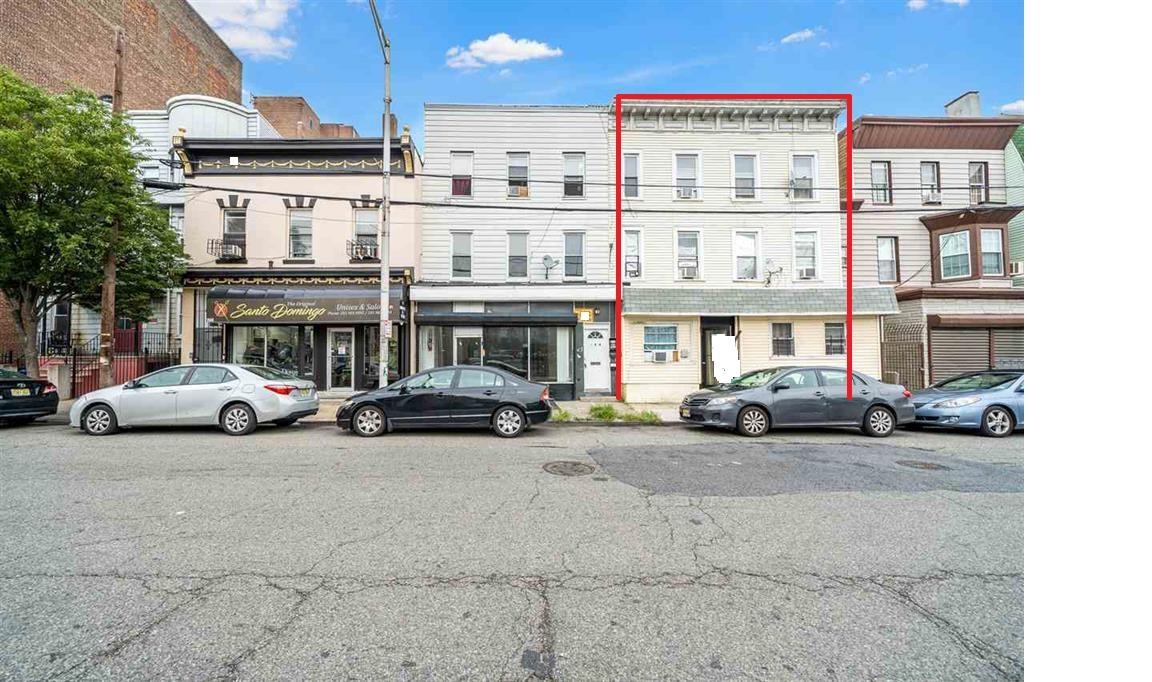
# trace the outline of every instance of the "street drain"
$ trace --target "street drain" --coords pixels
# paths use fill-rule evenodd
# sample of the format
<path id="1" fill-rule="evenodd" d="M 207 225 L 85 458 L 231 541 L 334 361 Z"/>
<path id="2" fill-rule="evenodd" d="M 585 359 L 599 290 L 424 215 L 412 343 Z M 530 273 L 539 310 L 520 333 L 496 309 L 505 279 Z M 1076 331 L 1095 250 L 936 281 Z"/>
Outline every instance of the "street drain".
<path id="1" fill-rule="evenodd" d="M 555 461 L 543 464 L 543 469 L 547 472 L 555 475 L 564 476 L 581 476 L 590 474 L 596 471 L 594 467 L 580 462 L 570 461 Z"/>
<path id="2" fill-rule="evenodd" d="M 950 467 L 935 463 L 923 461 L 911 460 L 897 460 L 896 464 L 907 467 L 925 470 L 950 470 Z"/>

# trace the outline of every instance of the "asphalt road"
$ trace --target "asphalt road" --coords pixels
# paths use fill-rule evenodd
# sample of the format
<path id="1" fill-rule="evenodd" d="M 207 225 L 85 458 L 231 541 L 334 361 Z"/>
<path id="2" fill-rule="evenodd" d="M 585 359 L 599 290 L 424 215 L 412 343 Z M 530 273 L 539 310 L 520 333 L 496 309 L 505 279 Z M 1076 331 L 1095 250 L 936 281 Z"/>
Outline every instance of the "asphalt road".
<path id="1" fill-rule="evenodd" d="M 681 427 L 545 426 L 510 442 L 482 433 L 394 434 L 374 441 L 345 435 L 331 427 L 300 424 L 236 439 L 211 430 L 130 432 L 94 439 L 51 424 L 0 430 L 0 679 L 524 679 L 532 676 L 559 679 L 1017 679 L 1023 676 L 1023 435 L 997 441 L 963 434 L 901 432 L 883 441 L 848 432 L 801 432 L 755 440 Z M 555 460 L 588 465 L 585 476 L 559 476 L 542 469 Z"/>

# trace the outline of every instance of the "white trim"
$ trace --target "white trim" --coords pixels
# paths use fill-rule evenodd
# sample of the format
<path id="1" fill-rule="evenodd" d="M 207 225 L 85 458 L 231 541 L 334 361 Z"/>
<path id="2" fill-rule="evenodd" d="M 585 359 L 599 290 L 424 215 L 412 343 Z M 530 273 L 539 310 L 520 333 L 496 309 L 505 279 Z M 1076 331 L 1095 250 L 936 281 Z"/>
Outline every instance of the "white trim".
<path id="1" fill-rule="evenodd" d="M 531 152 L 527 151 L 508 151 L 506 154 L 506 178 L 504 195 L 505 199 L 522 200 L 526 200 L 531 198 Z M 511 185 L 511 177 L 510 173 L 511 169 L 511 156 L 514 155 L 523 155 L 527 157 L 526 166 L 526 187 L 527 193 L 523 196 L 509 196 L 507 190 Z"/>
<path id="2" fill-rule="evenodd" d="M 561 200 L 586 200 L 588 196 L 587 152 L 583 151 L 561 151 Z M 566 195 L 564 185 L 567 176 L 566 169 L 566 157 L 570 155 L 579 156 L 582 162 L 581 186 L 581 194 L 573 196 Z"/>
<path id="3" fill-rule="evenodd" d="M 793 150 L 789 152 L 789 172 L 790 188 L 788 192 L 788 199 L 792 202 L 817 202 L 820 198 L 820 191 L 817 189 L 820 185 L 819 173 L 820 160 L 819 153 L 814 150 L 810 151 L 802 150 Z M 791 187 L 791 182 L 794 178 L 794 158 L 797 156 L 813 156 L 812 198 L 808 199 L 799 199 L 794 196 L 794 191 Z"/>
<path id="4" fill-rule="evenodd" d="M 525 282 L 530 280 L 531 250 L 530 246 L 531 238 L 531 233 L 527 230 L 516 229 L 505 232 L 505 277 L 508 282 Z M 510 272 L 511 244 L 511 237 L 514 235 L 523 235 L 525 239 L 525 275 L 522 277 L 512 276 Z"/>
<path id="5" fill-rule="evenodd" d="M 674 231 L 673 250 L 672 258 L 673 280 L 679 282 L 700 282 L 704 281 L 703 272 L 703 232 L 701 228 L 676 228 Z M 681 233 L 693 233 L 697 235 L 697 252 L 696 256 L 697 262 L 697 278 L 687 279 L 680 277 L 679 256 L 679 237 Z"/>
<path id="6" fill-rule="evenodd" d="M 731 232 L 731 252 L 732 280 L 736 282 L 753 282 L 760 281 L 763 277 L 763 244 L 762 230 L 758 228 L 733 228 Z M 737 254 L 735 250 L 736 236 L 739 234 L 752 234 L 755 238 L 755 247 L 753 256 L 755 259 L 755 271 L 752 278 L 742 278 L 738 277 Z"/>
<path id="7" fill-rule="evenodd" d="M 755 202 L 763 200 L 760 188 L 761 180 L 761 160 L 760 153 L 755 151 L 743 151 L 735 150 L 730 153 L 730 176 L 731 180 L 730 197 L 731 201 L 744 202 Z M 735 161 L 737 156 L 752 156 L 754 160 L 753 189 L 753 197 L 736 197 L 736 174 Z"/>
<path id="8" fill-rule="evenodd" d="M 972 278 L 975 274 L 972 263 L 972 250 L 973 246 L 971 242 L 969 230 L 965 228 L 956 230 L 951 232 L 938 233 L 936 236 L 938 243 L 939 270 L 941 281 Z M 945 276 L 944 272 L 943 263 L 944 256 L 942 239 L 946 236 L 963 234 L 966 247 L 965 255 L 967 256 L 967 272 L 959 275 Z"/>
<path id="9" fill-rule="evenodd" d="M 448 178 L 449 180 L 448 197 L 454 199 L 472 199 L 475 195 L 475 152 L 464 150 L 449 150 Z M 453 192 L 453 183 L 454 175 L 452 167 L 452 157 L 457 154 L 466 154 L 469 159 L 469 172 L 468 176 L 470 180 L 470 193 L 466 195 L 455 195 Z"/>
<path id="10" fill-rule="evenodd" d="M 489 285 L 456 284 L 444 286 L 413 285 L 410 289 L 410 299 L 419 302 L 446 302 L 469 301 L 500 302 L 535 301 L 613 301 L 615 297 L 615 285 L 611 283 L 574 285 L 561 284 L 557 281 L 553 285 L 541 282 Z"/>
<path id="11" fill-rule="evenodd" d="M 672 152 L 672 180 L 671 197 L 674 202 L 689 201 L 703 201 L 702 176 L 702 152 L 698 150 L 676 150 Z M 678 198 L 677 159 L 678 155 L 694 155 L 696 159 L 695 168 L 695 197 L 691 199 L 682 199 Z"/>
<path id="12" fill-rule="evenodd" d="M 587 234 L 586 230 L 580 229 L 563 231 L 564 244 L 563 249 L 563 264 L 562 279 L 565 281 L 586 281 L 587 277 Z M 567 236 L 579 234 L 581 238 L 581 252 L 580 256 L 581 260 L 581 274 L 578 276 L 570 276 L 566 274 L 567 264 Z"/>
<path id="13" fill-rule="evenodd" d="M 621 173 L 621 197 L 623 201 L 642 201 L 644 196 L 643 177 L 643 155 L 641 151 L 622 150 L 621 157 L 621 162 L 622 166 Z M 625 176 L 626 165 L 625 160 L 628 155 L 635 155 L 637 163 L 637 197 L 628 197 L 625 192 Z"/>
<path id="14" fill-rule="evenodd" d="M 622 264 L 621 275 L 624 280 L 634 282 L 643 281 L 645 272 L 647 269 L 644 249 L 645 245 L 644 230 L 641 226 L 622 226 L 622 231 L 624 239 L 620 255 Z M 634 232 L 638 234 L 639 239 L 638 244 L 639 258 L 639 262 L 641 273 L 639 277 L 629 277 L 626 275 L 627 267 L 624 261 L 627 257 L 627 233 Z"/>
<path id="15" fill-rule="evenodd" d="M 456 281 L 465 282 L 472 281 L 475 273 L 474 252 L 474 236 L 472 231 L 468 230 L 451 230 L 449 233 L 449 264 L 448 273 L 451 280 Z M 470 259 L 470 271 L 468 277 L 456 277 L 453 275 L 454 267 L 453 260 L 455 256 L 454 245 L 455 240 L 454 238 L 456 234 L 467 235 L 469 244 L 468 255 Z"/>
<path id="16" fill-rule="evenodd" d="M 791 269 L 790 278 L 793 283 L 805 282 L 822 282 L 821 273 L 821 232 L 819 228 L 813 227 L 794 227 L 792 231 L 791 254 Z M 814 277 L 810 279 L 806 278 L 799 278 L 797 275 L 798 269 L 796 251 L 798 233 L 815 233 L 815 245 L 814 260 L 815 272 Z"/>
<path id="17" fill-rule="evenodd" d="M 296 260 L 315 259 L 316 255 L 315 244 L 315 235 L 313 215 L 313 209 L 306 207 L 292 207 L 287 210 L 287 238 L 286 259 L 291 260 Z M 308 223 L 309 235 L 308 249 L 309 253 L 306 255 L 297 255 L 292 253 L 292 219 L 294 215 L 302 212 L 307 212 L 309 219 Z"/>

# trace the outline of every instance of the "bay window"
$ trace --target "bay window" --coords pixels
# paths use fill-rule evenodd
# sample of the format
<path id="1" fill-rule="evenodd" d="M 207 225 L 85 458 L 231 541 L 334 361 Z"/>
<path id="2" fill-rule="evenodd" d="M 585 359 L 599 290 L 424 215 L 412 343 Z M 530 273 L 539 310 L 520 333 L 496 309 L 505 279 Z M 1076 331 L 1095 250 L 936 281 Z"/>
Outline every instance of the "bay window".
<path id="1" fill-rule="evenodd" d="M 981 274 L 985 276 L 989 275 L 1000 276 L 1004 275 L 1003 233 L 1001 229 L 982 229 L 980 233 L 981 239 Z"/>
<path id="2" fill-rule="evenodd" d="M 964 231 L 939 235 L 940 263 L 941 278 L 945 279 L 967 277 L 971 275 L 971 265 L 969 243 L 969 231 Z"/>

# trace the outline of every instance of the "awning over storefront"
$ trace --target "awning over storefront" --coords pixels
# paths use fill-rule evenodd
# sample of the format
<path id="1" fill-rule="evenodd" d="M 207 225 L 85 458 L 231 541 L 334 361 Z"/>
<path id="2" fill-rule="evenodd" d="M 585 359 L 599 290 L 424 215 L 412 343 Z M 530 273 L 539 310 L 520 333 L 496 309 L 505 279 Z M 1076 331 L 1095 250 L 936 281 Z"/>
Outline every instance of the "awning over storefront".
<path id="1" fill-rule="evenodd" d="M 380 319 L 380 306 L 379 289 L 371 287 L 276 287 L 215 286 L 207 293 L 208 315 L 214 321 L 224 323 L 334 324 L 345 323 L 378 323 Z M 392 283 L 389 293 L 389 318 L 395 322 L 407 322 L 407 306 L 405 300 L 405 285 Z"/>

